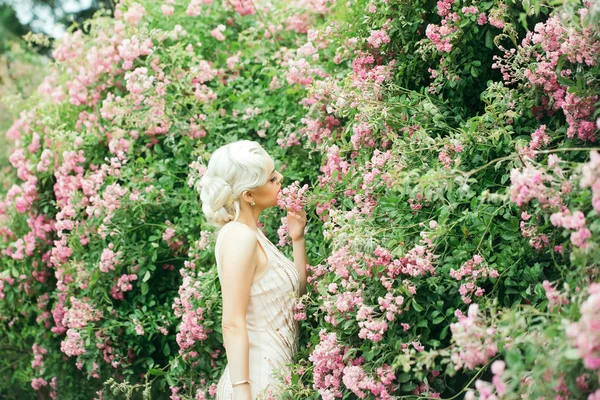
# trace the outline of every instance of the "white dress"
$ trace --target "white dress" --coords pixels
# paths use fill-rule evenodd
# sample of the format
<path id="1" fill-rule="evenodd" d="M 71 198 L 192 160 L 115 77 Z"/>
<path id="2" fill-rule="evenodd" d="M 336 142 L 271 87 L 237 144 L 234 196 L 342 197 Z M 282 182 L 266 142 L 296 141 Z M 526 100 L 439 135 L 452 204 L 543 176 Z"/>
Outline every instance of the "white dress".
<path id="1" fill-rule="evenodd" d="M 291 261 L 258 229 L 257 235 L 258 241 L 267 255 L 267 269 L 251 287 L 246 317 L 246 321 L 249 343 L 249 378 L 251 387 L 252 399 L 278 398 L 282 383 L 282 378 L 289 374 L 289 370 L 286 366 L 298 351 L 298 323 L 294 319 L 293 307 L 299 295 L 299 274 L 295 264 Z M 233 399 L 233 390 L 227 365 L 217 385 L 216 400 Z M 215 251 L 219 279 L 222 284 L 222 270 L 219 261 L 220 244 L 223 236 L 232 225 L 241 222 L 231 221 L 223 226 L 219 232 L 216 240 Z"/>

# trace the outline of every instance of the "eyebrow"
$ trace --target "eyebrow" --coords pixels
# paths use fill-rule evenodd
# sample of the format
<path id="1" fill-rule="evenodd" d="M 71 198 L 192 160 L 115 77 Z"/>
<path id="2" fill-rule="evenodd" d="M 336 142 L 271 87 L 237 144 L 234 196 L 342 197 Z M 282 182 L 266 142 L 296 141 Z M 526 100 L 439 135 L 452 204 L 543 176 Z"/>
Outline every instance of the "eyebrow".
<path id="1" fill-rule="evenodd" d="M 270 175 L 271 175 L 275 172 L 275 168 L 271 173 Z"/>

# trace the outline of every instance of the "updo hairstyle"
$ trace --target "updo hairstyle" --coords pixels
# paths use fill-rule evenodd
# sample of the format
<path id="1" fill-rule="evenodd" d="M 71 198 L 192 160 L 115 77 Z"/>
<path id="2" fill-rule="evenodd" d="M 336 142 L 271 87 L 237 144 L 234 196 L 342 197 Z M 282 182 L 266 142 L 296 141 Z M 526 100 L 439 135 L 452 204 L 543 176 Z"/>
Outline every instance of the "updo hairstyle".
<path id="1" fill-rule="evenodd" d="M 265 184 L 270 173 L 265 164 L 269 156 L 258 142 L 247 140 L 240 140 L 220 147 L 212 155 L 209 161 L 208 166 L 199 183 L 200 200 L 202 204 L 202 210 L 209 224 L 219 228 L 228 222 L 237 220 L 240 213 L 240 196 L 244 191 L 255 189 Z"/>

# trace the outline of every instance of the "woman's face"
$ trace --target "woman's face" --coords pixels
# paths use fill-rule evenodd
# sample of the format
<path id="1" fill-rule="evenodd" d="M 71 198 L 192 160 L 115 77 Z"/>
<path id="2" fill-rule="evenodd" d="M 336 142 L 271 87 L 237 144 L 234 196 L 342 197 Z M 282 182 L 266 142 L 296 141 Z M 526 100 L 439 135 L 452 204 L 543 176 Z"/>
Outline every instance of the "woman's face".
<path id="1" fill-rule="evenodd" d="M 281 189 L 281 183 L 284 176 L 275 170 L 273 158 L 269 157 L 266 160 L 267 166 L 270 173 L 264 185 L 254 190 L 253 198 L 256 203 L 264 208 L 265 208 L 277 205 L 278 194 Z"/>

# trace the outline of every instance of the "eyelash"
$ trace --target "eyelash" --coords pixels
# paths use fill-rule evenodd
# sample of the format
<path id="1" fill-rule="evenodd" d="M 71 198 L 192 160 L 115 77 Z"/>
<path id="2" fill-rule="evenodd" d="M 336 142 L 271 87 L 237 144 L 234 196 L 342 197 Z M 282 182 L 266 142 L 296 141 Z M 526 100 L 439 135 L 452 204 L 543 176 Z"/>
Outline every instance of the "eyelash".
<path id="1" fill-rule="evenodd" d="M 274 182 L 276 179 L 276 177 L 275 177 L 271 179 L 271 182 Z"/>

